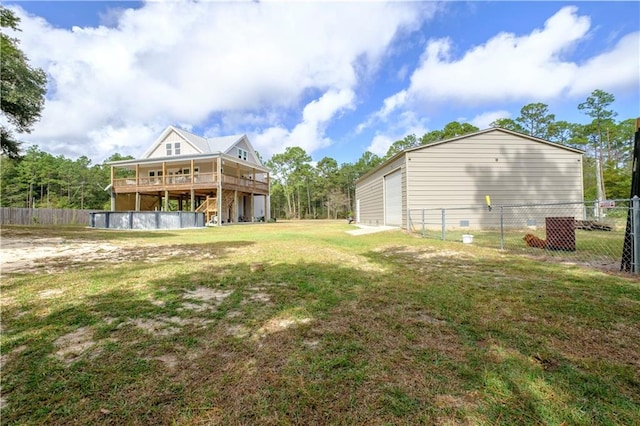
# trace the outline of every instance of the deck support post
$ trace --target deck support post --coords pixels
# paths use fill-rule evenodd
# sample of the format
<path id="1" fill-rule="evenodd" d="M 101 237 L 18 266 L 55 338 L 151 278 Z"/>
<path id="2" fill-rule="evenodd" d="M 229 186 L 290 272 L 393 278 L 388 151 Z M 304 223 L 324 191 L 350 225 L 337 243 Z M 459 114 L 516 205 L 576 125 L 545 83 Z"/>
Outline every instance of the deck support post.
<path id="1" fill-rule="evenodd" d="M 265 205 L 265 222 L 270 222 L 271 217 L 270 204 L 270 195 L 266 195 L 265 198 L 266 198 Z"/>
<path id="2" fill-rule="evenodd" d="M 239 218 L 238 211 L 238 191 L 234 189 L 234 195 L 232 209 L 232 216 L 233 222 L 238 222 L 238 216 Z"/>
<path id="3" fill-rule="evenodd" d="M 221 152 L 216 160 L 217 182 L 218 184 L 216 193 L 217 201 L 216 199 L 217 205 L 218 225 L 221 226 L 223 218 L 222 213 L 222 200 L 223 196 L 222 181 L 223 180 L 222 175 L 222 163 Z"/>
<path id="4" fill-rule="evenodd" d="M 253 192 L 251 192 L 249 199 L 249 205 L 247 209 L 250 215 L 250 222 L 254 222 L 255 213 L 254 204 L 254 198 L 255 196 Z M 245 218 L 247 213 L 248 212 L 245 212 Z"/>

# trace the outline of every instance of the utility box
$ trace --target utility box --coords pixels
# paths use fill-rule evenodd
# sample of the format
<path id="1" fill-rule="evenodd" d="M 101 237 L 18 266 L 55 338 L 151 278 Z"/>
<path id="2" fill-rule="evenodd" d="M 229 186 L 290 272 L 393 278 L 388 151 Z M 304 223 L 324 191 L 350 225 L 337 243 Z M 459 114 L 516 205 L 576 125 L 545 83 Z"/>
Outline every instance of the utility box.
<path id="1" fill-rule="evenodd" d="M 545 217 L 546 233 L 546 248 L 550 250 L 572 251 L 576 251 L 575 226 L 575 221 L 574 217 Z"/>

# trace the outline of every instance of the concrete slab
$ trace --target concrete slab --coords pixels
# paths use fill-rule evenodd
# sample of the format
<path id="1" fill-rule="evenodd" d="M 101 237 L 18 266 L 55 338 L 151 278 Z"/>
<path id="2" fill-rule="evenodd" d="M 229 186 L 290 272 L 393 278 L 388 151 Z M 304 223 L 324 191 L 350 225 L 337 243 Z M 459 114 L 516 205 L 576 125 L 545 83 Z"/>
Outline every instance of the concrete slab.
<path id="1" fill-rule="evenodd" d="M 360 229 L 353 229 L 355 230 L 345 231 L 349 234 L 355 236 L 370 234 L 380 232 L 392 230 L 399 230 L 401 227 L 387 226 L 371 226 L 358 224 L 354 225 Z"/>

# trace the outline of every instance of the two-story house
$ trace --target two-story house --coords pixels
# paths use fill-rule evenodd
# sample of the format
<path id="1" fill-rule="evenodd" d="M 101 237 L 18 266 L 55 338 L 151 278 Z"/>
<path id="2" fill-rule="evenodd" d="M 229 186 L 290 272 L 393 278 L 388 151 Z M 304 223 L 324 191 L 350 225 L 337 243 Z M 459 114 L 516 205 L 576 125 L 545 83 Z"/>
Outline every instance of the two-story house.
<path id="1" fill-rule="evenodd" d="M 246 222 L 270 219 L 269 169 L 263 166 L 246 135 L 204 138 L 170 125 L 139 159 L 111 162 L 111 211 L 167 211 L 173 208 L 183 211 L 200 211 L 205 213 L 205 218 L 208 223 Z"/>

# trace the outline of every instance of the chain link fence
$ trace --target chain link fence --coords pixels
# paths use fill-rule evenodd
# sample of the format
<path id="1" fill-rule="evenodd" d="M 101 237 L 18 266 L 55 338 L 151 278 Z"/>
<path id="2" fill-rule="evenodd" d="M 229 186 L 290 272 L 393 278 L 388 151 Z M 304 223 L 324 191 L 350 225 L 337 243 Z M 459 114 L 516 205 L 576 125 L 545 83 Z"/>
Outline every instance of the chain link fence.
<path id="1" fill-rule="evenodd" d="M 451 241 L 458 241 L 464 244 L 501 249 L 513 253 L 581 264 L 601 269 L 631 272 L 640 261 L 639 252 L 634 258 L 632 241 L 633 235 L 640 236 L 640 219 L 635 233 L 626 233 L 629 219 L 629 229 L 633 231 L 631 199 L 603 201 L 529 204 L 489 206 L 485 205 L 454 208 L 412 209 L 407 212 L 408 230 L 423 237 Z M 636 202 L 636 218 L 640 217 L 640 202 Z M 636 247 L 640 248 L 640 239 Z"/>

